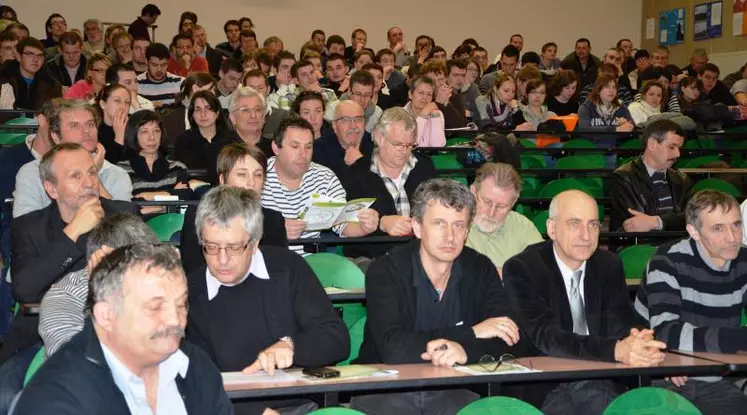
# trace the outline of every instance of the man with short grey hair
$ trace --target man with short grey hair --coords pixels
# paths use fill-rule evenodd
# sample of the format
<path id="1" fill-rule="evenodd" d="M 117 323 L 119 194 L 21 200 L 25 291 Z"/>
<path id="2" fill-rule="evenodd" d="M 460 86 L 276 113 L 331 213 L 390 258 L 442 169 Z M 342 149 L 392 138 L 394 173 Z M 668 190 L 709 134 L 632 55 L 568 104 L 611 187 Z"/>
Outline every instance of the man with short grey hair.
<path id="1" fill-rule="evenodd" d="M 351 100 L 342 100 L 336 106 L 332 123 L 332 130 L 323 128 L 321 137 L 314 141 L 313 161 L 329 168 L 340 178 L 344 177 L 349 169 L 348 168 L 361 158 L 366 157 L 370 158 L 374 149 L 374 144 L 369 133 L 365 129 L 364 109 L 356 102 Z"/>
<path id="2" fill-rule="evenodd" d="M 319 281 L 308 264 L 299 255 L 282 248 L 267 246 L 258 247 L 263 227 L 262 209 L 259 198 L 253 191 L 236 187 L 220 186 L 210 190 L 201 200 L 197 210 L 195 224 L 207 265 L 196 270 L 189 275 L 190 306 L 187 339 L 206 351 L 222 372 L 239 371 L 249 374 L 262 370 L 271 375 L 277 370 L 292 366 L 316 367 L 334 364 L 346 358 L 349 352 L 349 335 L 339 316 L 335 312 Z M 313 403 L 300 400 L 276 402 L 246 402 L 237 404 L 237 410 L 242 413 L 254 410 L 258 413 L 269 407 L 277 409 L 302 405 L 307 409 L 314 409 Z"/>
<path id="3" fill-rule="evenodd" d="M 506 353 L 518 354 L 519 331 L 513 319 L 501 281 L 496 277 L 497 271 L 489 259 L 464 245 L 475 208 L 475 200 L 465 185 L 449 179 L 431 179 L 420 184 L 412 199 L 412 229 L 417 239 L 405 245 L 400 245 L 372 263 L 366 275 L 367 318 L 365 335 L 357 363 L 400 364 L 430 362 L 435 366 L 450 367 L 456 364 L 476 363 L 488 354 L 497 360 Z M 480 396 L 468 390 L 449 390 L 445 391 L 421 391 L 381 395 L 358 396 L 351 399 L 351 407 L 366 413 L 386 414 L 405 413 L 425 414 L 436 413 L 455 413 Z"/>
<path id="4" fill-rule="evenodd" d="M 112 164 L 105 159 L 105 151 L 103 145 L 98 142 L 98 115 L 93 106 L 82 100 L 59 100 L 57 109 L 49 121 L 50 136 L 54 144 L 65 143 L 77 143 L 92 156 L 98 177 L 97 184 L 98 188 L 97 192 L 104 198 L 108 199 L 130 201 L 132 197 L 132 185 L 130 177 L 125 170 L 118 166 Z M 46 192 L 39 175 L 40 157 L 24 165 L 18 172 L 16 178 L 16 187 L 13 193 L 14 202 L 13 207 L 13 216 L 16 217 L 43 208 L 51 203 L 50 197 Z"/>
<path id="5" fill-rule="evenodd" d="M 187 342 L 182 342 L 187 319 L 187 283 L 176 248 L 168 245 L 137 244 L 118 248 L 107 254 L 93 270 L 90 279 L 91 294 L 90 308 L 91 314 L 81 332 L 76 335 L 61 349 L 47 360 L 22 393 L 14 412 L 18 415 L 48 413 L 65 415 L 80 414 L 154 414 L 165 413 L 177 415 L 198 414 L 230 415 L 234 413 L 219 372 L 202 350 Z"/>
<path id="6" fill-rule="evenodd" d="M 248 144 L 255 145 L 261 149 L 268 158 L 273 156 L 271 145 L 271 138 L 267 138 L 263 136 L 263 129 L 265 120 L 267 105 L 265 97 L 251 87 L 238 86 L 231 95 L 228 104 L 229 118 L 236 131 L 237 134 L 242 141 Z"/>
<path id="7" fill-rule="evenodd" d="M 108 217 L 104 217 L 90 233 L 88 238 L 86 250 L 88 259 L 87 267 L 69 273 L 53 285 L 44 296 L 41 303 L 39 318 L 39 334 L 45 347 L 46 356 L 50 356 L 58 350 L 83 328 L 86 316 L 85 309 L 89 291 L 89 275 L 104 256 L 119 247 L 141 243 L 158 244 L 159 240 L 153 231 L 140 217 L 126 213 L 117 213 Z"/>
<path id="8" fill-rule="evenodd" d="M 706 50 L 702 48 L 697 48 L 693 50 L 690 60 L 690 64 L 682 69 L 683 74 L 687 76 L 698 77 L 703 66 L 709 62 L 709 59 Z"/>

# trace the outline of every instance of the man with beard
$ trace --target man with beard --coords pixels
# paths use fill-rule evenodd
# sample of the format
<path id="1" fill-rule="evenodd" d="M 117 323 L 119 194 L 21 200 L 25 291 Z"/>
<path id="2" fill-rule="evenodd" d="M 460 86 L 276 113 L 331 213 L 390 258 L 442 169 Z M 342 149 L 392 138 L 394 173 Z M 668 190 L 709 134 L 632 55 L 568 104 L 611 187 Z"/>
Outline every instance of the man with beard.
<path id="1" fill-rule="evenodd" d="M 174 36 L 172 42 L 173 54 L 169 61 L 167 71 L 183 77 L 196 72 L 209 72 L 208 62 L 204 57 L 196 56 L 194 48 L 194 41 L 190 33 L 181 33 Z"/>
<path id="2" fill-rule="evenodd" d="M 678 124 L 670 120 L 659 120 L 652 123 L 642 132 L 641 139 L 645 150 L 642 156 L 620 166 L 612 174 L 610 188 L 612 209 L 610 223 L 610 230 L 622 229 L 627 232 L 646 232 L 654 230 L 677 230 L 681 231 L 685 229 L 685 207 L 692 191 L 693 183 L 686 175 L 672 168 L 680 155 L 680 148 L 683 146 L 686 134 Z"/>
<path id="3" fill-rule="evenodd" d="M 177 250 L 172 246 L 142 244 L 118 248 L 108 255 L 94 269 L 90 278 L 91 294 L 91 315 L 82 331 L 46 362 L 20 397 L 15 414 L 53 413 L 57 414 L 148 413 L 186 414 L 190 413 L 227 415 L 233 413 L 232 405 L 225 392 L 219 371 L 202 350 L 182 340 L 187 318 L 187 283 Z"/>
<path id="4" fill-rule="evenodd" d="M 148 71 L 137 76 L 140 95 L 153 102 L 157 108 L 165 104 L 171 104 L 175 101 L 175 96 L 181 92 L 181 88 L 184 78 L 168 72 L 170 56 L 169 50 L 165 45 L 158 43 L 152 43 L 146 50 L 146 55 Z"/>
<path id="5" fill-rule="evenodd" d="M 331 169 L 339 179 L 344 176 L 348 167 L 362 157 L 370 157 L 373 152 L 374 146 L 370 134 L 365 131 L 365 124 L 364 111 L 357 102 L 350 100 L 345 100 L 336 105 L 332 122 L 333 131 L 326 130 L 321 137 L 314 142 L 313 161 Z"/>
<path id="6" fill-rule="evenodd" d="M 466 245 L 489 257 L 501 275 L 503 265 L 508 259 L 521 252 L 528 246 L 543 241 L 542 237 L 533 223 L 523 215 L 512 210 L 521 192 L 522 181 L 519 175 L 511 165 L 503 163 L 486 163 L 476 171 L 475 180 L 470 189 L 476 200 L 476 214 L 471 226 Z"/>
<path id="7" fill-rule="evenodd" d="M 65 143 L 74 143 L 78 144 L 92 155 L 98 178 L 96 183 L 98 190 L 97 195 L 107 199 L 131 201 L 132 197 L 132 185 L 129 175 L 121 168 L 105 160 L 105 150 L 102 144 L 98 142 L 97 128 L 98 124 L 96 110 L 87 102 L 80 100 L 59 100 L 58 110 L 53 113 L 49 123 L 50 127 L 50 137 L 54 144 Z M 51 203 L 49 192 L 45 187 L 42 180 L 39 176 L 39 170 L 41 155 L 37 159 L 25 164 L 18 172 L 16 176 L 16 185 L 13 195 L 14 200 L 13 211 L 13 216 L 18 217 L 26 213 L 41 209 L 47 206 Z"/>

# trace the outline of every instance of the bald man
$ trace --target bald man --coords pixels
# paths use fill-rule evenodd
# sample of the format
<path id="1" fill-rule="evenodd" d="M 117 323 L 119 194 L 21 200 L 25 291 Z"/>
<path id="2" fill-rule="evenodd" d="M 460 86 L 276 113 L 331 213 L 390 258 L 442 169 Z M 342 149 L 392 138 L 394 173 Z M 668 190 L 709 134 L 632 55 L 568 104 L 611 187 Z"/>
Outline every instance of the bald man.
<path id="1" fill-rule="evenodd" d="M 650 366 L 659 364 L 663 360 L 665 344 L 653 339 L 653 330 L 633 330 L 633 316 L 621 262 L 617 256 L 609 251 L 597 249 L 600 226 L 597 204 L 594 199 L 582 191 L 571 190 L 559 194 L 551 200 L 547 231 L 550 240 L 532 245 L 506 262 L 503 269 L 503 280 L 520 327 L 530 338 L 536 349 L 528 354 L 618 362 L 636 366 Z M 537 391 L 536 401 L 546 415 L 573 413 L 601 414 L 609 403 L 624 390 L 623 386 L 610 380 L 597 380 L 565 383 Z"/>
<path id="2" fill-rule="evenodd" d="M 370 158 L 373 153 L 374 145 L 370 134 L 365 129 L 365 121 L 364 110 L 357 102 L 350 100 L 344 100 L 339 102 L 334 111 L 334 117 L 331 122 L 333 129 L 322 128 L 322 136 L 314 142 L 313 155 L 313 161 L 329 168 L 336 174 L 338 178 L 343 178 L 348 167 L 363 157 Z"/>

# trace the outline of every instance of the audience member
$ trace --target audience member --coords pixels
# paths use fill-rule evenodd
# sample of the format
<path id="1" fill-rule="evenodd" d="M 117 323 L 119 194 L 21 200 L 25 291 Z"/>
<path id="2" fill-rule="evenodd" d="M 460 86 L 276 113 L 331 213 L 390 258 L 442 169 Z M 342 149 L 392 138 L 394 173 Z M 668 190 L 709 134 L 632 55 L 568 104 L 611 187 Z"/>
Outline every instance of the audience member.
<path id="1" fill-rule="evenodd" d="M 67 24 L 65 19 L 60 13 L 52 13 L 47 19 L 45 25 L 46 37 L 43 41 L 44 48 L 54 48 L 58 46 L 60 37 L 67 31 Z"/>
<path id="2" fill-rule="evenodd" d="M 525 89 L 526 95 L 526 104 L 522 103 L 519 106 L 519 110 L 514 114 L 516 130 L 523 130 L 536 131 L 540 125 L 546 122 L 551 118 L 557 115 L 549 110 L 544 104 L 546 95 L 546 89 L 545 82 L 541 79 L 535 79 L 527 82 Z"/>
<path id="3" fill-rule="evenodd" d="M 503 163 L 486 163 L 480 167 L 476 173 L 474 182 L 470 185 L 470 190 L 476 201 L 476 212 L 467 237 L 466 245 L 491 259 L 500 276 L 504 264 L 508 259 L 522 252 L 527 247 L 543 240 L 539 232 L 533 223 L 522 214 L 512 210 L 518 199 L 522 189 L 522 180 L 518 173 L 511 165 Z"/>
<path id="4" fill-rule="evenodd" d="M 317 140 L 324 136 L 328 136 L 332 130 L 329 122 L 324 119 L 325 107 L 325 102 L 321 93 L 313 91 L 303 91 L 296 99 L 293 104 L 292 113 L 299 116 L 307 121 L 312 125 L 314 132 L 314 139 Z M 315 151 L 314 157 L 318 156 Z M 354 121 L 350 124 L 356 124 Z"/>
<path id="5" fill-rule="evenodd" d="M 161 14 L 160 8 L 153 4 L 148 4 L 142 8 L 140 16 L 128 26 L 128 33 L 134 38 L 141 37 L 150 40 L 150 35 L 148 30 L 156 21 Z"/>
<path id="6" fill-rule="evenodd" d="M 516 89 L 516 85 L 513 76 L 503 73 L 495 78 L 494 84 L 489 90 L 487 95 L 482 95 L 476 99 L 476 121 L 479 127 L 483 127 L 490 126 L 499 129 L 514 129 L 514 115 L 519 109 L 519 102 L 515 99 Z"/>
<path id="7" fill-rule="evenodd" d="M 268 105 L 266 110 L 265 119 L 263 130 L 264 137 L 274 137 L 280 123 L 283 120 L 290 117 L 291 112 L 278 108 L 273 108 Z M 244 86 L 252 88 L 260 94 L 266 99 L 270 88 L 267 76 L 262 70 L 256 69 L 246 73 L 242 82 Z"/>
<path id="8" fill-rule="evenodd" d="M 153 110 L 154 106 L 152 102 L 138 94 L 138 89 L 137 76 L 136 72 L 132 66 L 127 64 L 114 64 L 107 69 L 106 74 L 106 83 L 110 84 L 113 83 L 119 84 L 125 87 L 130 92 L 130 106 L 128 110 L 130 114 L 141 109 Z"/>
<path id="9" fill-rule="evenodd" d="M 641 135 L 643 150 L 642 156 L 624 164 L 613 172 L 610 183 L 611 209 L 610 229 L 631 232 L 647 232 L 653 230 L 683 230 L 685 223 L 685 206 L 691 196 L 693 181 L 673 167 L 680 155 L 680 149 L 684 143 L 686 135 L 682 128 L 672 120 L 658 120 L 649 124 Z"/>
<path id="10" fill-rule="evenodd" d="M 548 42 L 542 46 L 541 51 L 541 60 L 538 69 L 551 73 L 560 69 L 560 59 L 557 58 L 557 44 L 553 42 Z"/>
<path id="11" fill-rule="evenodd" d="M 356 28 L 351 35 L 351 42 L 350 46 L 346 47 L 344 51 L 344 55 L 348 63 L 351 65 L 355 62 L 356 54 L 364 50 L 368 51 L 373 55 L 376 53 L 371 49 L 366 47 L 367 43 L 367 34 L 364 30 L 360 28 Z"/>
<path id="12" fill-rule="evenodd" d="M 31 37 L 18 41 L 17 48 L 19 60 L 6 62 L 0 69 L 0 83 L 10 84 L 15 98 L 13 108 L 18 109 L 24 109 L 37 110 L 49 99 L 62 97 L 62 86 L 52 78 L 47 71 L 43 70 L 44 62 L 44 45 L 38 40 Z"/>
<path id="13" fill-rule="evenodd" d="M 232 57 L 234 59 L 240 60 L 244 57 L 257 52 L 258 50 L 258 44 L 255 32 L 250 29 L 246 30 L 242 30 L 239 35 L 239 47 L 234 53 Z"/>
<path id="14" fill-rule="evenodd" d="M 545 103 L 549 111 L 553 112 L 559 116 L 565 116 L 578 113 L 579 105 L 576 96 L 578 83 L 574 72 L 569 70 L 560 69 L 554 75 L 548 86 L 548 95 Z"/>
<path id="15" fill-rule="evenodd" d="M 288 110 L 296 96 L 296 85 L 293 77 L 291 73 L 291 69 L 296 61 L 292 53 L 286 51 L 282 51 L 275 56 L 273 66 L 275 72 L 274 83 L 275 84 L 274 91 L 268 95 L 267 100 L 270 106 Z"/>
<path id="16" fill-rule="evenodd" d="M 89 101 L 94 100 L 106 84 L 106 73 L 109 67 L 111 67 L 112 63 L 109 57 L 102 53 L 96 52 L 88 58 L 85 70 L 86 74 L 85 78 L 78 81 L 66 90 L 64 94 L 64 98 L 69 99 L 81 99 Z"/>
<path id="17" fill-rule="evenodd" d="M 118 33 L 112 37 L 112 48 L 114 52 L 113 61 L 120 63 L 132 63 L 134 56 L 133 49 L 132 51 L 133 38 L 126 32 L 123 31 Z"/>
<path id="18" fill-rule="evenodd" d="M 707 63 L 701 67 L 698 77 L 703 82 L 703 91 L 710 102 L 715 103 L 720 103 L 729 106 L 738 105 L 733 95 L 729 92 L 729 88 L 721 81 L 719 80 L 720 70 L 715 64 Z"/>
<path id="19" fill-rule="evenodd" d="M 631 103 L 628 107 L 630 113 L 633 121 L 639 127 L 644 125 L 650 117 L 661 114 L 662 99 L 664 95 L 664 88 L 662 84 L 657 81 L 650 80 L 644 83 L 641 90 L 642 100 Z"/>
<path id="20" fill-rule="evenodd" d="M 0 65 L 8 61 L 17 60 L 19 59 L 19 55 L 17 49 L 17 45 L 19 40 L 17 36 L 11 31 L 6 30 L 0 33 Z"/>
<path id="21" fill-rule="evenodd" d="M 337 101 L 335 97 L 332 102 L 325 100 L 325 108 L 328 108 L 324 115 L 332 115 L 334 119 L 327 119 L 333 123 L 340 117 L 337 113 L 336 108 L 342 101 L 349 100 L 357 103 L 359 107 L 363 109 L 365 131 L 370 133 L 381 115 L 383 110 L 374 102 L 375 77 L 365 70 L 358 70 L 350 76 L 349 83 L 349 91 L 340 95 L 340 101 Z"/>
<path id="22" fill-rule="evenodd" d="M 217 78 L 222 61 L 222 54 L 212 47 L 207 41 L 207 36 L 205 28 L 200 25 L 194 25 L 192 31 L 192 37 L 194 44 L 194 50 L 197 57 L 201 57 L 206 59 L 211 75 Z"/>
<path id="23" fill-rule="evenodd" d="M 148 71 L 137 76 L 140 95 L 153 102 L 154 106 L 157 108 L 165 104 L 170 104 L 174 103 L 176 95 L 180 92 L 184 78 L 170 73 L 167 70 L 169 64 L 170 56 L 168 48 L 164 45 L 159 43 L 153 43 L 146 49 L 146 57 L 148 64 Z"/>
<path id="24" fill-rule="evenodd" d="M 591 45 L 589 40 L 585 38 L 581 38 L 576 41 L 574 52 L 569 55 L 564 59 L 564 63 L 569 62 L 575 63 L 576 73 L 579 84 L 579 90 L 583 90 L 588 85 L 594 84 L 595 80 L 597 77 L 597 68 L 601 62 L 599 58 L 591 54 Z"/>
<path id="25" fill-rule="evenodd" d="M 621 104 L 617 95 L 617 75 L 604 75 L 597 79 L 587 101 L 582 105 L 580 105 L 578 113 L 579 117 L 577 129 L 583 131 L 591 131 L 598 130 L 624 132 L 630 132 L 636 127 L 626 106 Z"/>
<path id="26" fill-rule="evenodd" d="M 650 66 L 650 56 L 647 50 L 642 49 L 637 51 L 634 56 L 636 68 L 628 74 L 629 82 L 632 90 L 637 91 L 641 85 L 638 81 L 641 73 Z"/>
<path id="27" fill-rule="evenodd" d="M 617 79 L 616 83 L 617 87 L 616 89 L 617 99 L 621 105 L 628 107 L 627 106 L 634 102 L 634 93 L 621 81 L 626 80 L 626 77 L 619 75 L 620 71 L 616 65 L 608 62 L 605 62 L 600 64 L 597 70 L 597 79 L 604 77 L 613 77 Z M 583 106 L 588 99 L 595 85 L 596 84 L 589 84 L 581 90 L 578 100 L 579 106 Z M 648 79 L 644 70 L 644 72 L 639 80 L 639 84 L 641 88 Z M 659 67 L 657 72 L 664 72 Z"/>
<path id="28" fill-rule="evenodd" d="M 210 72 L 207 60 L 203 57 L 196 54 L 195 49 L 194 40 L 190 33 L 182 33 L 174 36 L 172 40 L 172 47 L 174 52 L 169 61 L 167 71 L 178 76 L 185 77 L 193 73 L 200 72 Z"/>
<path id="29" fill-rule="evenodd" d="M 595 200 L 582 191 L 570 190 L 554 196 L 550 206 L 546 232 L 551 240 L 532 245 L 506 262 L 503 268 L 503 282 L 513 309 L 517 313 L 519 327 L 534 347 L 529 354 L 619 362 L 633 366 L 655 366 L 664 359 L 665 343 L 653 340 L 653 330 L 640 330 L 633 328 L 633 316 L 621 261 L 617 256 L 609 251 L 597 248 L 601 225 Z M 610 402 L 625 390 L 622 385 L 612 380 L 601 379 L 539 385 L 535 393 L 544 392 L 544 399 L 538 399 L 543 413 L 551 415 L 572 413 L 583 404 L 584 413 L 601 414 Z"/>
<path id="30" fill-rule="evenodd" d="M 258 195 L 254 191 L 228 186 L 220 186 L 209 191 L 202 199 L 198 207 L 195 221 L 198 236 L 207 265 L 192 272 L 189 277 L 189 319 L 187 339 L 203 349 L 222 372 L 235 371 L 251 374 L 263 370 L 270 375 L 289 366 L 316 367 L 334 364 L 348 356 L 350 344 L 348 332 L 311 268 L 302 258 L 282 247 L 258 246 L 263 234 L 263 216 Z M 278 402 L 244 402 L 235 404 L 238 413 L 260 413 L 264 408 L 297 407 L 304 413 L 316 407 L 315 403 L 304 400 L 285 400 Z"/>
<path id="31" fill-rule="evenodd" d="M 693 50 L 690 58 L 690 62 L 688 66 L 682 68 L 682 72 L 688 76 L 698 76 L 702 67 L 708 63 L 709 59 L 706 50 L 702 48 L 698 48 Z"/>
<path id="32" fill-rule="evenodd" d="M 125 132 L 128 119 L 129 108 L 131 107 L 131 93 L 122 85 L 116 83 L 106 85 L 102 91 L 98 94 L 96 101 L 102 115 L 98 129 L 98 142 L 103 145 L 105 152 L 105 159 L 111 163 L 117 164 L 124 159 L 125 139 Z"/>
<path id="33" fill-rule="evenodd" d="M 329 120 L 334 116 L 334 108 L 338 99 L 334 91 L 330 89 L 321 87 L 313 65 L 310 61 L 303 59 L 293 64 L 290 71 L 293 83 L 297 85 L 295 91 L 291 94 L 294 100 L 302 91 L 315 91 L 321 93 L 325 100 L 326 111 L 325 118 Z M 289 110 L 293 100 L 288 101 L 288 106 L 284 108 L 285 99 L 279 99 L 278 106 L 283 109 Z"/>
<path id="34" fill-rule="evenodd" d="M 148 65 L 147 50 L 151 43 L 147 38 L 135 37 L 132 41 L 132 45 L 131 47 L 133 52 L 132 65 L 138 76 L 139 75 L 148 71 Z"/>
<path id="35" fill-rule="evenodd" d="M 371 157 L 374 147 L 370 132 L 366 132 L 364 112 L 357 100 L 343 100 L 336 106 L 332 123 L 332 129 L 328 129 L 320 138 L 314 140 L 312 161 L 332 170 L 339 179 L 347 175 L 348 167 L 363 157 Z M 364 72 L 365 75 L 371 75 Z"/>
<path id="36" fill-rule="evenodd" d="M 410 56 L 410 52 L 404 40 L 404 37 L 402 29 L 398 27 L 392 27 L 387 32 L 387 39 L 389 44 L 389 48 L 395 56 L 394 67 L 401 68 L 407 64 L 406 63 Z"/>
<path id="37" fill-rule="evenodd" d="M 53 79 L 64 87 L 69 87 L 86 76 L 86 58 L 83 54 L 83 42 L 81 37 L 75 32 L 64 32 L 59 39 L 59 56 L 45 64 L 47 70 Z"/>
<path id="38" fill-rule="evenodd" d="M 218 180 L 217 184 L 237 187 L 252 190 L 258 194 L 262 192 L 267 169 L 267 159 L 264 153 L 255 146 L 244 143 L 230 143 L 222 148 L 217 158 L 217 168 Z M 180 241 L 180 249 L 183 267 L 188 274 L 195 270 L 205 266 L 205 260 L 203 256 L 196 229 L 195 220 L 197 209 L 193 204 L 186 211 Z M 280 212 L 262 207 L 263 221 L 263 231 L 260 243 L 261 247 L 267 245 L 287 248 L 288 244 L 284 224 L 284 218 Z"/>
<path id="39" fill-rule="evenodd" d="M 263 136 L 263 128 L 267 111 L 265 97 L 252 88 L 246 87 L 238 87 L 231 96 L 228 109 L 229 113 L 229 118 L 240 140 L 248 144 L 258 146 L 269 157 L 273 157 L 273 152 L 271 144 L 273 139 Z"/>
<path id="40" fill-rule="evenodd" d="M 364 363 L 402 364 L 429 361 L 436 366 L 446 367 L 477 362 L 487 354 L 497 359 L 506 353 L 514 351 L 520 335 L 495 268 L 488 258 L 464 246 L 476 203 L 465 186 L 449 179 L 432 179 L 420 184 L 413 197 L 412 227 L 417 239 L 395 248 L 387 255 L 373 262 L 366 274 L 367 319 L 363 342 L 357 362 Z M 412 413 L 456 413 L 463 407 L 480 397 L 473 392 L 462 389 L 377 394 L 351 397 L 351 407 L 366 413 L 401 413 L 403 407 Z"/>
<path id="41" fill-rule="evenodd" d="M 418 134 L 416 143 L 418 146 L 431 147 L 444 147 L 446 142 L 445 133 L 444 115 L 433 100 L 435 95 L 436 83 L 430 78 L 422 76 L 414 81 L 410 89 L 409 96 L 410 100 L 404 108 L 412 113 L 416 118 L 418 126 L 417 131 Z"/>
<path id="42" fill-rule="evenodd" d="M 84 33 L 83 54 L 86 58 L 97 52 L 104 52 L 106 45 L 104 39 L 104 26 L 102 21 L 98 19 L 92 18 L 87 20 L 83 23 Z"/>
<path id="43" fill-rule="evenodd" d="M 220 69 L 218 72 L 218 82 L 216 83 L 217 95 L 222 105 L 223 109 L 227 109 L 229 100 L 231 95 L 241 83 L 243 74 L 243 69 L 240 61 L 233 59 L 226 59 L 221 64 Z"/>
<path id="44" fill-rule="evenodd" d="M 513 77 L 517 76 L 517 70 L 520 52 L 514 45 L 508 45 L 503 48 L 500 58 L 500 71 L 488 72 L 488 69 L 484 70 L 484 74 L 480 82 L 479 87 L 481 94 L 487 94 L 494 85 L 496 78 L 501 74 L 506 74 Z"/>
<path id="45" fill-rule="evenodd" d="M 105 199 L 124 200 L 129 201 L 132 197 L 132 184 L 126 172 L 105 160 L 105 151 L 103 145 L 98 142 L 97 131 L 97 124 L 98 115 L 94 107 L 84 101 L 76 100 L 60 100 L 58 110 L 54 112 L 54 117 L 49 121 L 51 138 L 55 145 L 63 142 L 80 144 L 93 158 L 98 177 L 96 181 L 98 195 Z M 13 218 L 33 211 L 43 209 L 51 203 L 48 191 L 39 175 L 40 157 L 22 166 L 16 177 L 16 187 L 13 193 L 14 202 L 13 207 Z"/>
<path id="46" fill-rule="evenodd" d="M 704 190 L 695 194 L 687 203 L 685 209 L 688 237 L 661 245 L 648 263 L 645 275 L 635 300 L 635 310 L 647 321 L 659 340 L 665 343 L 668 348 L 690 352 L 737 353 L 747 349 L 744 337 L 745 330 L 740 323 L 745 302 L 743 293 L 747 286 L 746 275 L 742 270 L 747 262 L 747 252 L 740 248 L 742 237 L 742 219 L 738 203 L 732 196 L 715 190 Z M 684 396 L 704 413 L 740 413 L 747 404 L 747 398 L 738 386 L 727 378 L 716 377 L 698 378 L 680 378 L 652 382 L 654 386 L 667 388 Z"/>
<path id="47" fill-rule="evenodd" d="M 224 57 L 229 58 L 233 56 L 239 48 L 240 44 L 239 35 L 240 37 L 241 28 L 238 20 L 227 20 L 223 27 L 227 41 L 216 45 L 216 49 L 224 55 Z"/>

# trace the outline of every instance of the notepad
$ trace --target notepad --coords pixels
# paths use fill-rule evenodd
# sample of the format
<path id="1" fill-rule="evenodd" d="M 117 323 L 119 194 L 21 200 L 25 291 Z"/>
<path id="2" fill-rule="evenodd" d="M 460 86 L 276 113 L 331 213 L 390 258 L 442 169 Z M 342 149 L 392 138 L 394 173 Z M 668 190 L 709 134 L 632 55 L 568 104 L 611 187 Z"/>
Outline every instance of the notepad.
<path id="1" fill-rule="evenodd" d="M 225 372 L 221 373 L 224 385 L 231 385 L 251 383 L 262 383 L 285 382 L 294 382 L 298 378 L 282 370 L 276 370 L 272 376 L 263 371 L 258 372 L 250 375 L 243 374 L 240 372 Z"/>
<path id="2" fill-rule="evenodd" d="M 454 366 L 454 369 L 472 375 L 496 375 L 514 373 L 521 373 L 542 372 L 539 370 L 531 369 L 521 365 L 512 363 L 503 363 L 493 371 L 488 370 L 479 364 L 475 364 L 459 366 Z"/>

